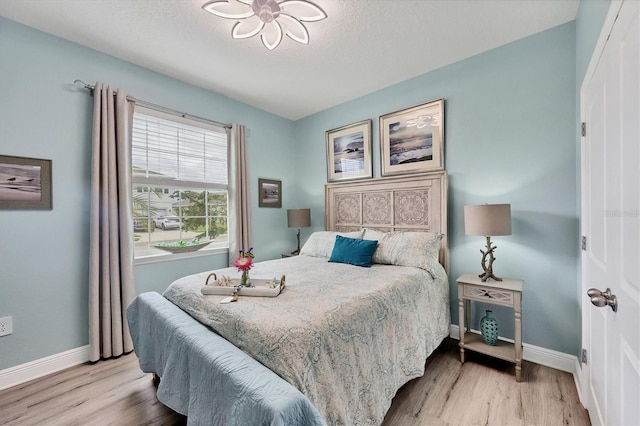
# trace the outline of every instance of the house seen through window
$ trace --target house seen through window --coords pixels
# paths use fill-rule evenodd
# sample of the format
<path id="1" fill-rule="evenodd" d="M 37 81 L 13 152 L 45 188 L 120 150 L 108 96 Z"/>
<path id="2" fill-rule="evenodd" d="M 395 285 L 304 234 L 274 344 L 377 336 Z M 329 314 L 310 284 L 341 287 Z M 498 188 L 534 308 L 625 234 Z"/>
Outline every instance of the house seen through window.
<path id="1" fill-rule="evenodd" d="M 228 248 L 227 226 L 228 222 L 228 162 L 227 158 L 228 138 L 226 129 L 210 124 L 162 113 L 136 106 L 133 120 L 132 143 L 132 178 L 134 245 L 136 258 L 186 252 Z"/>

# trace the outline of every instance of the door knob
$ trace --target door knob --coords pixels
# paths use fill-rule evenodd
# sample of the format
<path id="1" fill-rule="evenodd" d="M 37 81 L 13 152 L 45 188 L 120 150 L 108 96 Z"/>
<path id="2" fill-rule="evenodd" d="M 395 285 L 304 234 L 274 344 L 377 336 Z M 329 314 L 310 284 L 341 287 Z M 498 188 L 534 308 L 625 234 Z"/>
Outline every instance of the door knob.
<path id="1" fill-rule="evenodd" d="M 604 295 L 603 292 L 595 288 L 592 288 L 588 290 L 587 293 L 590 298 L 596 296 L 602 296 Z"/>
<path id="2" fill-rule="evenodd" d="M 607 288 L 605 292 L 599 290 L 594 288 L 590 288 L 587 292 L 592 304 L 598 307 L 610 306 L 614 312 L 617 312 L 617 297 L 611 294 L 610 288 Z"/>

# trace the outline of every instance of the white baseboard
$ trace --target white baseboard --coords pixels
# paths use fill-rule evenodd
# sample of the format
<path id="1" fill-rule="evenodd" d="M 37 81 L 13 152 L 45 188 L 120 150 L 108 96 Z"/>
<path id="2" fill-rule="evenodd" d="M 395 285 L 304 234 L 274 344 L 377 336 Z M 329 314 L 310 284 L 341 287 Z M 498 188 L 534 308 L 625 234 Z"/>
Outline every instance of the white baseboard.
<path id="1" fill-rule="evenodd" d="M 581 371 L 579 361 L 576 356 L 548 349 L 524 343 L 523 344 L 523 359 L 535 363 L 573 374 L 577 386 L 579 384 Z M 450 337 L 459 340 L 459 326 L 452 324 L 450 328 Z M 513 343 L 513 340 L 504 338 L 499 339 Z"/>
<path id="2" fill-rule="evenodd" d="M 585 406 L 585 402 L 583 399 L 582 390 L 583 381 L 582 366 L 580 361 L 576 356 L 573 374 L 576 387 L 578 394 L 579 399 L 581 403 Z"/>
<path id="3" fill-rule="evenodd" d="M 89 346 L 87 345 L 82 347 L 73 349 L 46 357 L 0 371 L 0 390 L 6 389 L 56 372 L 89 361 Z"/>

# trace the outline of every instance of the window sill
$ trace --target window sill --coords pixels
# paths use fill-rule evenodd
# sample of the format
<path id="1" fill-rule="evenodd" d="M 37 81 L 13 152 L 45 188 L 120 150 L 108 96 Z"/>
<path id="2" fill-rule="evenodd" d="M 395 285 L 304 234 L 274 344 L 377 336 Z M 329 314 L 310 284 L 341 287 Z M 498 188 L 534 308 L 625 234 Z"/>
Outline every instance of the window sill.
<path id="1" fill-rule="evenodd" d="M 226 246 L 223 248 L 217 248 L 186 253 L 182 253 L 172 254 L 170 253 L 156 254 L 135 258 L 134 265 L 142 265 L 165 262 L 182 260 L 185 259 L 203 257 L 224 254 L 228 254 L 229 250 Z"/>

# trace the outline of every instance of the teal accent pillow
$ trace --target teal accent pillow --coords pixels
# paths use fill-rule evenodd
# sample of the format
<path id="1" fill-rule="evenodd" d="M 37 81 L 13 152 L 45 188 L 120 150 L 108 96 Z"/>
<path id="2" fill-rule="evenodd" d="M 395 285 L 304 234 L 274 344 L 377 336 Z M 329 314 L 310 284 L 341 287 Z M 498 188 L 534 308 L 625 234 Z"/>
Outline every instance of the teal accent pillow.
<path id="1" fill-rule="evenodd" d="M 338 235 L 336 238 L 329 262 L 352 264 L 352 265 L 366 267 L 371 267 L 373 255 L 377 247 L 378 242 L 375 240 L 366 240 L 349 238 Z"/>

